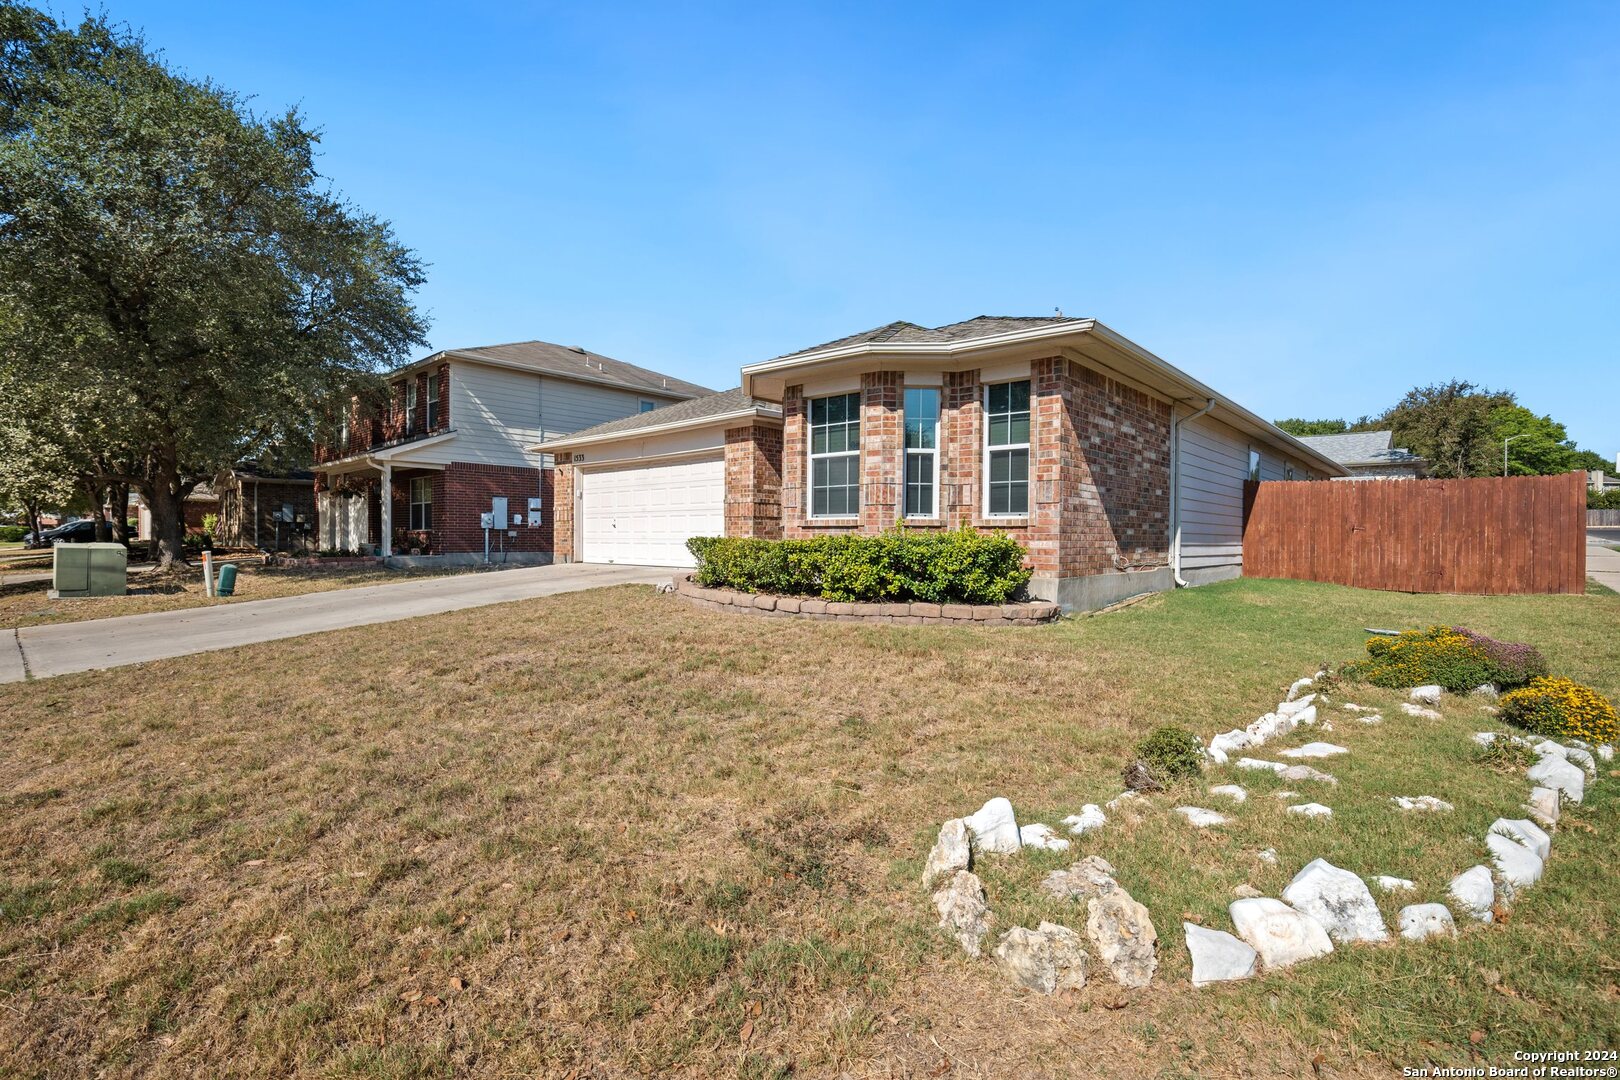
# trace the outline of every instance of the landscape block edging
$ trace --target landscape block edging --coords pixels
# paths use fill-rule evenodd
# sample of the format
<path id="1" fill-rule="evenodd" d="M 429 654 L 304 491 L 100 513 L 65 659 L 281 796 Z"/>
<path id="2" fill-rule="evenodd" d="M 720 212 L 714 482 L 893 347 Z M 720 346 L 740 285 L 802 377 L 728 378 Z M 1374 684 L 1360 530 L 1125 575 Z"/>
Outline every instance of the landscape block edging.
<path id="1" fill-rule="evenodd" d="M 700 587 L 689 574 L 676 576 L 674 584 L 676 595 L 694 606 L 707 610 L 770 616 L 915 625 L 1030 625 L 1054 621 L 1061 614 L 1058 605 L 1049 601 L 996 605 L 944 605 L 922 602 L 853 603 L 829 601 L 818 598 L 750 593 Z"/>

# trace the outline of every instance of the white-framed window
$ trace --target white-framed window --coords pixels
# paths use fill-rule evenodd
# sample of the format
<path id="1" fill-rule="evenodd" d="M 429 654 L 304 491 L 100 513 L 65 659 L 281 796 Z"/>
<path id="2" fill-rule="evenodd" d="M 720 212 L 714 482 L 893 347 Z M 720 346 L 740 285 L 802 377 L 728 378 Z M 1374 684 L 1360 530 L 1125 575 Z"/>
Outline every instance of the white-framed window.
<path id="1" fill-rule="evenodd" d="M 658 407 L 657 403 L 653 401 L 645 399 L 639 399 L 639 413 L 645 413 L 653 411 Z"/>
<path id="2" fill-rule="evenodd" d="M 405 434 L 412 434 L 415 429 L 415 417 L 418 401 L 417 383 L 414 375 L 407 378 L 405 390 Z"/>
<path id="3" fill-rule="evenodd" d="M 1022 517 L 1029 513 L 1030 399 L 1030 380 L 1021 380 L 985 386 L 985 442 L 984 447 L 985 503 L 987 516 Z"/>
<path id="4" fill-rule="evenodd" d="M 811 517 L 851 517 L 860 512 L 860 468 L 859 451 L 861 394 L 856 392 L 809 400 L 809 489 Z"/>
<path id="5" fill-rule="evenodd" d="M 426 382 L 426 427 L 430 432 L 437 427 L 439 415 L 439 396 L 440 376 L 436 373 L 428 375 Z"/>
<path id="6" fill-rule="evenodd" d="M 1248 480 L 1257 481 L 1260 479 L 1260 456 L 1259 452 L 1251 447 L 1248 452 Z"/>
<path id="7" fill-rule="evenodd" d="M 413 531 L 424 531 L 432 529 L 432 477 L 413 477 L 409 482 L 410 501 L 409 516 L 409 528 Z"/>
<path id="8" fill-rule="evenodd" d="M 904 516 L 910 518 L 932 518 L 937 516 L 938 432 L 940 409 L 940 390 L 931 386 L 904 389 Z"/>

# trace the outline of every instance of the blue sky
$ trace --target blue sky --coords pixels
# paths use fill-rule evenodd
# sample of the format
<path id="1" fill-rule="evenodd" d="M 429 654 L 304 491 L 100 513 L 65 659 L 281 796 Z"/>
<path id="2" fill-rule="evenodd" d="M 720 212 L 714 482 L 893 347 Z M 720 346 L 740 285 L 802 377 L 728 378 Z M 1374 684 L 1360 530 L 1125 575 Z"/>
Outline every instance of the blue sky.
<path id="1" fill-rule="evenodd" d="M 742 364 L 899 319 L 933 325 L 981 314 L 1090 314 L 1266 416 L 1355 416 L 1383 409 L 1413 384 L 1460 377 L 1516 391 L 1525 405 L 1564 421 L 1580 444 L 1612 457 L 1620 448 L 1615 404 L 1620 325 L 1620 6 L 1611 4 L 1299 5 L 635 5 L 107 3 L 107 13 L 143 29 L 177 66 L 253 95 L 265 111 L 296 104 L 325 132 L 322 171 L 354 201 L 383 217 L 431 266 L 421 297 L 436 348 L 538 338 L 579 345 L 724 389 Z"/>

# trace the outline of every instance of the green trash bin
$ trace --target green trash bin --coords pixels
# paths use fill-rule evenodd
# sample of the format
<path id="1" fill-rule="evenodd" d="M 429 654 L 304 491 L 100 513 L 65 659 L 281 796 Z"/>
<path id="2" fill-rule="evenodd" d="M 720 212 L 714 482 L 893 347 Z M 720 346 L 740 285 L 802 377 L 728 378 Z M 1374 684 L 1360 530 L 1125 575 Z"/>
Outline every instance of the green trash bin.
<path id="1" fill-rule="evenodd" d="M 218 596 L 227 597 L 233 595 L 238 570 L 234 564 L 226 563 L 219 569 L 216 591 Z"/>

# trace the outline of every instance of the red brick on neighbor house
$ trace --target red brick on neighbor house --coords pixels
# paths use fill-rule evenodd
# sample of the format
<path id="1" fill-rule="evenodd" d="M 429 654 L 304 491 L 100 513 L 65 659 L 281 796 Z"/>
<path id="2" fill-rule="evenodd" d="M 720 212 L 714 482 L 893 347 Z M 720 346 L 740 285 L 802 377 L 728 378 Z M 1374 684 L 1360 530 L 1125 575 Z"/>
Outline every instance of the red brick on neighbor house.
<path id="1" fill-rule="evenodd" d="M 575 533 L 574 516 L 574 467 L 571 453 L 562 452 L 555 455 L 555 468 L 553 472 L 553 497 L 551 501 L 551 512 L 554 560 L 560 562 L 572 561 L 575 557 L 574 542 Z"/>
<path id="2" fill-rule="evenodd" d="M 771 424 L 753 424 L 729 429 L 725 433 L 725 536 L 781 539 L 781 504 L 783 439 L 781 428 Z"/>
<path id="3" fill-rule="evenodd" d="M 861 513 L 858 519 L 811 520 L 807 514 L 808 412 L 802 385 L 789 385 L 784 392 L 781 534 L 789 537 L 878 532 L 903 524 L 911 528 L 971 527 L 1013 535 L 1028 548 L 1030 567 L 1039 574 L 1063 577 L 1109 572 L 1131 566 L 1166 566 L 1169 552 L 1169 404 L 1065 357 L 1048 357 L 1031 363 L 1030 510 L 1023 518 L 986 517 L 982 512 L 984 385 L 977 370 L 943 373 L 939 435 L 938 518 L 921 521 L 903 521 L 903 372 L 875 371 L 861 376 Z"/>

